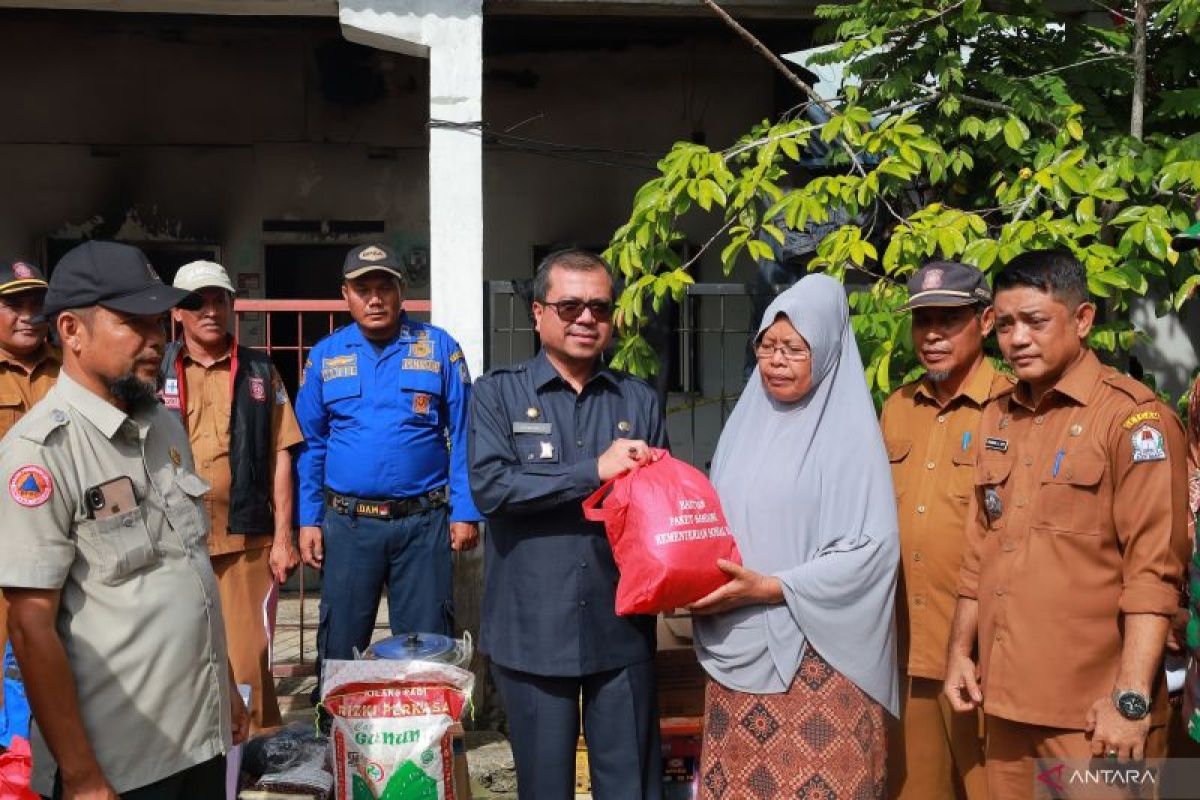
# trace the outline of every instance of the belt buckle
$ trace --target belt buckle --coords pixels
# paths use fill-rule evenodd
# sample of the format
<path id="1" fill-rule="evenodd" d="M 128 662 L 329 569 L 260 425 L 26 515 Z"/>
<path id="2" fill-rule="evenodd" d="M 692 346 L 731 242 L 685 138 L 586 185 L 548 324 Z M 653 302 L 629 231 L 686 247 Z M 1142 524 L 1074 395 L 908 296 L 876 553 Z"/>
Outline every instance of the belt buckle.
<path id="1" fill-rule="evenodd" d="M 334 510 L 341 514 L 345 515 L 349 513 L 350 504 L 347 498 L 341 495 L 335 494 L 333 497 L 333 504 Z"/>

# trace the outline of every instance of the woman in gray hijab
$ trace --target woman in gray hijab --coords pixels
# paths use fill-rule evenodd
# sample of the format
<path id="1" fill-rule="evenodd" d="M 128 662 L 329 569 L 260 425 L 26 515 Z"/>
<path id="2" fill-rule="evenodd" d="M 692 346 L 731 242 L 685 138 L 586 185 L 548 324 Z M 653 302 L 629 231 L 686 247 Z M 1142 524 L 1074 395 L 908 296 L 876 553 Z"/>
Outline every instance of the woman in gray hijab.
<path id="1" fill-rule="evenodd" d="M 720 437 L 711 475 L 745 566 L 720 562 L 732 581 L 692 606 L 696 649 L 708 676 L 701 774 L 704 797 L 883 797 L 886 755 L 884 711 L 896 716 L 898 704 L 893 607 L 898 567 L 898 529 L 889 466 L 853 333 L 844 288 L 830 277 L 814 273 L 779 296 L 767 309 L 754 342 L 758 365 Z"/>

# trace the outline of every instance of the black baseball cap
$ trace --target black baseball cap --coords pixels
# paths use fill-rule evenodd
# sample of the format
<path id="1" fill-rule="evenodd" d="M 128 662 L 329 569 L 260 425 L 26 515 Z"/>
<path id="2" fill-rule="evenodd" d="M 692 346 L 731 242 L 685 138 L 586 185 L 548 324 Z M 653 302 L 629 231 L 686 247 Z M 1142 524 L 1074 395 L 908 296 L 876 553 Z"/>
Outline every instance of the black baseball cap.
<path id="1" fill-rule="evenodd" d="M 70 250 L 59 260 L 50 279 L 43 314 L 46 318 L 67 309 L 98 306 L 125 313 L 139 315 L 152 315 L 164 313 L 188 296 L 188 292 L 163 283 L 142 251 L 129 245 L 104 241 L 88 241 Z"/>
<path id="2" fill-rule="evenodd" d="M 930 261 L 916 271 L 908 280 L 909 299 L 901 310 L 909 310 L 924 307 L 952 307 L 978 304 L 987 306 L 992 304 L 993 298 L 985 275 L 975 267 L 955 261 Z"/>
<path id="3" fill-rule="evenodd" d="M 343 267 L 343 279 L 350 279 L 356 278 L 373 271 L 383 271 L 391 274 L 403 282 L 405 278 L 402 265 L 394 250 L 382 244 L 367 244 L 352 249 L 346 256 Z"/>
<path id="4" fill-rule="evenodd" d="M 22 260 L 8 261 L 0 261 L 0 295 L 10 295 L 26 291 L 47 288 L 47 282 L 41 270 L 30 262 Z"/>

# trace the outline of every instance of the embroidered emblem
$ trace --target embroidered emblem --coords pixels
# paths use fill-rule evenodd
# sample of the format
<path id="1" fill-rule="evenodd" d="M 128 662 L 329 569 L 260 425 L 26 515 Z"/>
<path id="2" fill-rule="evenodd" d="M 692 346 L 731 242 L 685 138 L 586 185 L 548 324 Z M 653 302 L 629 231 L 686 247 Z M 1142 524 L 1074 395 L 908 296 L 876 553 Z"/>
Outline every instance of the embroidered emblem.
<path id="1" fill-rule="evenodd" d="M 323 382 L 337 379 L 357 376 L 357 354 L 348 354 L 331 358 L 323 358 L 321 372 Z"/>
<path id="2" fill-rule="evenodd" d="M 277 389 L 275 395 L 275 403 L 280 406 L 287 405 L 289 401 L 286 388 L 281 385 Z"/>
<path id="3" fill-rule="evenodd" d="M 922 285 L 922 291 L 927 291 L 942 288 L 943 282 L 944 270 L 937 268 L 932 268 L 927 270 L 923 278 Z"/>
<path id="4" fill-rule="evenodd" d="M 456 350 L 451 355 L 449 360 L 452 364 L 464 358 L 464 356 L 461 350 Z"/>
<path id="5" fill-rule="evenodd" d="M 1161 420 L 1161 413 L 1154 411 L 1142 411 L 1129 416 L 1123 423 L 1123 427 L 1127 430 L 1131 430 L 1137 425 L 1142 422 L 1157 421 Z"/>
<path id="6" fill-rule="evenodd" d="M 409 346 L 408 355 L 413 358 L 427 358 L 431 356 L 433 352 L 432 343 L 428 340 L 419 340 Z"/>
<path id="7" fill-rule="evenodd" d="M 1132 458 L 1134 463 L 1150 461 L 1165 460 L 1166 456 L 1164 437 L 1158 429 L 1148 424 L 1144 424 L 1134 430 L 1131 436 Z"/>
<path id="8" fill-rule="evenodd" d="M 43 467 L 35 465 L 25 465 L 16 470 L 10 478 L 9 485 L 10 496 L 20 505 L 31 508 L 41 506 L 51 498 L 53 490 L 53 482 L 51 476 Z"/>
<path id="9" fill-rule="evenodd" d="M 419 393 L 414 393 L 412 410 L 414 414 L 425 415 L 429 413 L 431 405 L 431 395 L 427 393 Z"/>
<path id="10" fill-rule="evenodd" d="M 470 384 L 470 376 L 468 367 L 465 360 L 460 360 L 457 365 L 460 378 L 464 385 Z"/>
<path id="11" fill-rule="evenodd" d="M 265 382 L 263 378 L 259 376 L 250 376 L 248 380 L 251 398 L 257 402 L 262 403 L 266 403 L 266 391 Z"/>
<path id="12" fill-rule="evenodd" d="M 12 268 L 14 275 L 17 279 L 32 279 L 35 277 L 31 267 L 23 262 L 19 261 L 13 263 Z"/>
<path id="13" fill-rule="evenodd" d="M 377 246 L 372 245 L 361 251 L 358 257 L 360 261 L 375 262 L 387 259 L 387 253 Z"/>
<path id="14" fill-rule="evenodd" d="M 441 363 L 435 360 L 430 359 L 408 358 L 404 358 L 402 364 L 402 368 L 406 370 L 425 371 L 440 375 Z"/>

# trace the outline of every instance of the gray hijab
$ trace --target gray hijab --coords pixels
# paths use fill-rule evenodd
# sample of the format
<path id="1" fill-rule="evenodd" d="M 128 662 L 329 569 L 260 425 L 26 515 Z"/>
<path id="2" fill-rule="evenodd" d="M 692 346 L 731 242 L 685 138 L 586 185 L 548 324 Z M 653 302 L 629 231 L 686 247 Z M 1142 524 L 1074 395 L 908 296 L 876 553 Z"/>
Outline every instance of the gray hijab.
<path id="1" fill-rule="evenodd" d="M 702 666 L 725 687 L 751 693 L 779 693 L 789 689 L 807 644 L 811 644 L 826 661 L 894 715 L 898 709 L 894 611 L 899 551 L 897 518 L 889 465 L 852 330 L 844 288 L 829 276 L 814 274 L 804 278 L 770 304 L 759 327 L 759 336 L 780 316 L 786 317 L 810 345 L 813 386 L 798 403 L 782 404 L 769 397 L 756 368 L 722 433 L 713 462 L 712 478 L 746 567 L 781 579 L 786 603 L 772 606 L 756 605 L 694 620 L 695 643 Z"/>

